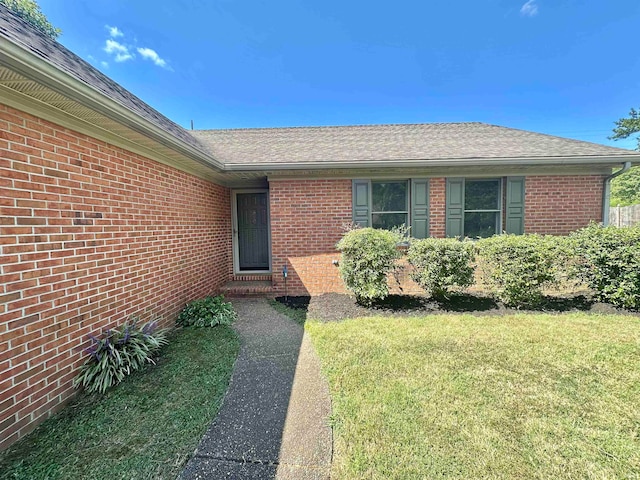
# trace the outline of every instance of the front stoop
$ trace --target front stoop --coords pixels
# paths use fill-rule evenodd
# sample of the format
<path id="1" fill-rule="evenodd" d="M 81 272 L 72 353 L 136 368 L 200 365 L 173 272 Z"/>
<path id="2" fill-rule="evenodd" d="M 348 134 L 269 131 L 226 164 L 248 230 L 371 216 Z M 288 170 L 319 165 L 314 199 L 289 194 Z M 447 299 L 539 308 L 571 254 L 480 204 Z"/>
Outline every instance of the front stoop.
<path id="1" fill-rule="evenodd" d="M 225 297 L 232 298 L 248 297 L 259 298 L 272 298 L 276 295 L 273 287 L 271 275 L 261 274 L 246 274 L 244 275 L 234 275 L 230 281 L 222 287 L 220 291 Z"/>

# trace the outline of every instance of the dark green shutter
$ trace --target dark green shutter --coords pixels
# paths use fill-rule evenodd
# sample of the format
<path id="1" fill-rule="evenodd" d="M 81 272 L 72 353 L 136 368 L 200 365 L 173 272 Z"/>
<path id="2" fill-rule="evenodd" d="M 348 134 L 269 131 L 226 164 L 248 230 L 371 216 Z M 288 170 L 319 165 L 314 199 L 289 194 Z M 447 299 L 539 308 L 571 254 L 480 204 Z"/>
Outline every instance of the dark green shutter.
<path id="1" fill-rule="evenodd" d="M 525 177 L 507 177 L 506 202 L 506 217 L 505 232 L 511 234 L 524 234 L 524 228 L 525 191 Z"/>
<path id="2" fill-rule="evenodd" d="M 411 179 L 411 236 L 419 239 L 428 237 L 429 231 L 429 214 L 428 210 L 429 198 L 428 179 Z"/>
<path id="3" fill-rule="evenodd" d="M 362 227 L 370 227 L 370 215 L 371 209 L 370 205 L 371 191 L 371 185 L 369 180 L 353 180 L 352 185 L 353 217 L 353 223 L 360 225 Z"/>
<path id="4" fill-rule="evenodd" d="M 464 178 L 447 178 L 446 187 L 446 237 L 462 237 L 464 234 L 464 200 L 465 182 Z"/>

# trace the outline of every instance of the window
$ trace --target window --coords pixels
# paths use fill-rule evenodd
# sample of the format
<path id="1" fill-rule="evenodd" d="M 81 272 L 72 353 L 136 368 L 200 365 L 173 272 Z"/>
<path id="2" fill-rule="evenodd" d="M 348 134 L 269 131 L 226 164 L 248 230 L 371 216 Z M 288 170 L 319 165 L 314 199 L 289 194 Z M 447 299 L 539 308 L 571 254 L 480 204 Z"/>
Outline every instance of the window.
<path id="1" fill-rule="evenodd" d="M 429 181 L 425 178 L 415 178 L 408 180 L 384 180 L 354 179 L 352 183 L 353 222 L 363 227 L 370 227 L 388 229 L 404 225 L 411 228 L 411 236 L 415 238 L 427 238 L 429 229 Z"/>
<path id="2" fill-rule="evenodd" d="M 445 233 L 447 237 L 460 237 L 481 238 L 501 233 L 520 234 L 525 233 L 525 176 L 507 176 L 500 178 L 474 178 L 452 177 L 446 178 L 445 221 Z M 352 221 L 362 227 L 369 227 L 389 229 L 404 224 L 411 228 L 410 235 L 414 238 L 425 238 L 429 237 L 430 211 L 429 178 L 413 178 L 406 180 L 386 180 L 356 179 L 352 180 Z M 435 194 L 437 202 L 434 206 L 437 216 L 432 219 L 438 230 L 435 235 L 441 234 L 442 211 L 441 194 L 438 190 Z"/>
<path id="3" fill-rule="evenodd" d="M 403 225 L 409 226 L 408 211 L 408 181 L 371 181 L 372 193 L 372 228 L 391 229 Z"/>
<path id="4" fill-rule="evenodd" d="M 464 196 L 464 228 L 463 235 L 470 238 L 483 238 L 491 236 L 500 232 L 501 208 L 501 179 L 468 179 L 465 181 Z"/>
<path id="5" fill-rule="evenodd" d="M 524 224 L 525 218 L 525 177 L 510 177 L 489 179 L 479 178 L 446 178 L 446 225 L 445 229 L 447 237 L 458 237 L 481 238 L 501 233 L 503 230 L 512 234 L 523 234 L 525 230 Z M 506 185 L 506 192 L 503 191 L 503 185 Z"/>

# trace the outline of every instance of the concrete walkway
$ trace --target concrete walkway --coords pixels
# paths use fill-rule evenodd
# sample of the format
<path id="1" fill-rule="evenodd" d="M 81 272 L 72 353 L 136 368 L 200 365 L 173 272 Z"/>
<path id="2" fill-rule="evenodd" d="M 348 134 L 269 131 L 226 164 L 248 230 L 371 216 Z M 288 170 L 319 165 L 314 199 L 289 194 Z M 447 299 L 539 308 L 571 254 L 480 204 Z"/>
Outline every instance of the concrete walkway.
<path id="1" fill-rule="evenodd" d="M 277 312 L 263 299 L 234 299 L 233 303 L 239 317 L 234 326 L 240 337 L 241 347 L 221 410 L 201 441 L 193 457 L 188 463 L 180 476 L 182 480 L 203 479 L 329 479 L 332 450 L 332 434 L 328 423 L 331 411 L 328 387 L 320 372 L 319 360 L 302 327 Z"/>

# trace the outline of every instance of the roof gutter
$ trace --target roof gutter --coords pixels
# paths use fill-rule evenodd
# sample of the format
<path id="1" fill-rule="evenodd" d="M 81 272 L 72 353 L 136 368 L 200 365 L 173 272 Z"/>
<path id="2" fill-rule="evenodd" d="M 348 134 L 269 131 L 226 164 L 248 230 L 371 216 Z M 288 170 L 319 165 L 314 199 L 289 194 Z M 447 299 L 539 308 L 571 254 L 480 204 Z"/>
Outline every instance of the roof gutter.
<path id="1" fill-rule="evenodd" d="M 117 122 L 191 158 L 202 164 L 221 172 L 224 168 L 223 164 L 204 151 L 194 147 L 176 137 L 169 134 L 152 122 L 133 112 L 121 104 L 107 97 L 99 91 L 56 67 L 47 61 L 29 52 L 24 48 L 8 39 L 0 39 L 0 63 L 25 76 L 85 106 Z"/>
<path id="2" fill-rule="evenodd" d="M 602 207 L 602 222 L 605 226 L 609 225 L 610 196 L 611 186 L 611 180 L 619 176 L 628 171 L 631 167 L 631 161 L 625 161 L 621 169 L 608 176 L 604 180 L 603 196 Z"/>
<path id="3" fill-rule="evenodd" d="M 386 168 L 436 167 L 499 166 L 518 166 L 533 165 L 556 166 L 581 165 L 589 164 L 594 165 L 614 165 L 623 162 L 630 163 L 640 163 L 640 154 L 629 154 L 634 159 L 630 161 L 624 156 L 563 157 L 539 157 L 505 158 L 467 158 L 463 159 L 447 158 L 429 160 L 425 159 L 405 160 L 382 160 L 335 162 L 330 161 L 320 162 L 278 162 L 249 164 L 245 163 L 226 163 L 224 171 L 271 171 L 294 170 L 320 170 L 351 169 Z"/>

